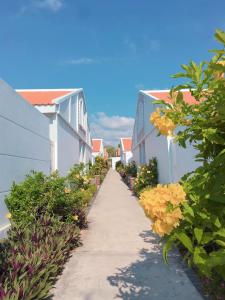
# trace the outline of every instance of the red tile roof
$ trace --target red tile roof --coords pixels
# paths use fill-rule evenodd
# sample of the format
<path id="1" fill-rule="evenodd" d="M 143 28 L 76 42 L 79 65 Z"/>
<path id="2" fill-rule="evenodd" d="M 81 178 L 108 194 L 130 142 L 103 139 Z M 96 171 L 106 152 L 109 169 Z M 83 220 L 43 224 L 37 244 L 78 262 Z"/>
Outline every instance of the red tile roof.
<path id="1" fill-rule="evenodd" d="M 156 91 L 152 90 L 154 91 L 147 91 L 147 94 L 150 96 L 152 96 L 160 100 L 165 100 L 167 102 L 171 103 L 171 100 L 169 96 L 169 91 Z M 183 93 L 184 99 L 186 103 L 191 104 L 198 104 L 199 102 L 198 103 L 192 95 L 191 95 L 190 91 L 182 91 Z"/>
<path id="2" fill-rule="evenodd" d="M 128 152 L 126 151 L 131 151 L 132 143 L 132 138 L 121 138 L 121 142 L 123 147 L 123 151 Z"/>
<path id="3" fill-rule="evenodd" d="M 18 93 L 27 101 L 33 105 L 53 105 L 55 100 L 60 97 L 64 96 L 72 92 L 74 90 L 70 89 L 67 89 L 63 90 L 17 90 Z"/>
<path id="4" fill-rule="evenodd" d="M 100 152 L 101 150 L 102 139 L 92 139 L 92 152 Z"/>

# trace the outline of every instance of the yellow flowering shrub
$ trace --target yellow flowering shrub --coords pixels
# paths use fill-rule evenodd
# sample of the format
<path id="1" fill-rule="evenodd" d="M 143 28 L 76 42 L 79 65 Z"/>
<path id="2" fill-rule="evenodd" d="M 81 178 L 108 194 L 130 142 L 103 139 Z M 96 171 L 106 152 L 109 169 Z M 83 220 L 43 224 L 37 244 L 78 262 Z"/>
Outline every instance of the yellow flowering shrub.
<path id="1" fill-rule="evenodd" d="M 181 185 L 179 184 L 170 184 L 166 185 L 157 185 L 157 187 L 143 191 L 140 196 L 140 203 L 144 210 L 147 217 L 148 217 L 153 221 L 152 230 L 160 236 L 164 236 L 165 234 L 169 234 L 172 230 L 178 226 L 180 221 L 182 218 L 182 213 L 180 208 L 180 204 L 182 204 L 185 200 L 186 195 Z"/>
<path id="2" fill-rule="evenodd" d="M 162 135 L 166 135 L 167 136 L 172 135 L 174 130 L 176 126 L 172 120 L 167 116 L 165 114 L 161 115 L 161 112 L 159 108 L 157 108 L 156 111 L 153 112 L 150 117 L 150 122 L 159 130 Z"/>

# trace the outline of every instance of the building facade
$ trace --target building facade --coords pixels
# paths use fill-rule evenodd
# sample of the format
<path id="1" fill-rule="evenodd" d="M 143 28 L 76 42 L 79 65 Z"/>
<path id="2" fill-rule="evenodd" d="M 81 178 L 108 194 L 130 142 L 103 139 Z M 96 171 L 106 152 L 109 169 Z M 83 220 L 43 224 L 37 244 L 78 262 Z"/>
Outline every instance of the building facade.
<path id="1" fill-rule="evenodd" d="M 199 165 L 193 160 L 196 152 L 192 145 L 187 145 L 186 149 L 179 147 L 178 144 L 174 143 L 173 138 L 164 136 L 158 136 L 158 131 L 149 120 L 151 113 L 156 110 L 157 104 L 152 103 L 156 100 L 162 100 L 169 101 L 169 90 L 152 90 L 148 91 L 139 91 L 135 121 L 132 140 L 132 145 L 133 159 L 138 165 L 147 164 L 152 157 L 156 157 L 158 162 L 159 182 L 162 183 L 177 182 L 184 174 L 193 170 Z M 195 99 L 192 96 L 189 91 L 183 90 L 184 99 L 187 103 L 192 104 L 196 103 Z"/>
<path id="2" fill-rule="evenodd" d="M 105 154 L 104 148 L 103 139 L 92 139 L 92 161 L 94 164 L 95 158 L 99 156 L 104 158 L 104 154 Z"/>
<path id="3" fill-rule="evenodd" d="M 120 141 L 120 159 L 123 164 L 127 164 L 132 160 L 132 156 L 133 158 L 131 147 L 132 149 L 132 138 L 130 137 L 126 137 L 128 138 L 121 138 Z"/>
<path id="4" fill-rule="evenodd" d="M 27 101 L 33 105 L 43 114 L 47 117 L 49 125 L 49 135 L 51 142 L 51 163 L 52 161 L 51 170 L 59 170 L 61 175 L 65 175 L 73 165 L 82 162 L 86 164 L 92 159 L 92 152 L 90 131 L 87 111 L 83 89 L 27 89 L 25 90 L 17 90 L 18 93 Z"/>
<path id="5" fill-rule="evenodd" d="M 51 171 L 51 143 L 49 137 L 49 123 L 47 118 L 31 105 L 28 103 L 12 88 L 0 79 L 0 163 L 1 168 L 0 177 L 0 238 L 4 237 L 9 227 L 9 220 L 5 217 L 8 211 L 4 200 L 10 190 L 12 184 L 13 182 L 20 183 L 31 170 L 40 171 L 48 175 Z"/>

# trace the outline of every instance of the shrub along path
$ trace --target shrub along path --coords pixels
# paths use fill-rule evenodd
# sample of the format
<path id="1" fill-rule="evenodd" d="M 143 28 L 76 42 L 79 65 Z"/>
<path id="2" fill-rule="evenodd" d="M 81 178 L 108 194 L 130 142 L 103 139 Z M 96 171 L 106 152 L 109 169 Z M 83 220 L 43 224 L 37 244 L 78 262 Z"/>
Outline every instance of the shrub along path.
<path id="1" fill-rule="evenodd" d="M 169 260 L 170 262 L 169 267 L 164 264 L 158 240 L 151 231 L 149 227 L 149 220 L 145 217 L 142 209 L 126 186 L 115 171 L 110 170 L 106 177 L 104 182 L 91 209 L 88 217 L 89 223 L 89 229 L 82 232 L 83 246 L 77 249 L 67 264 L 63 273 L 53 290 L 54 295 L 52 300 L 109 300 L 113 299 L 138 300 L 146 299 L 157 300 L 187 300 L 198 300 L 203 299 L 187 274 L 185 269 L 181 262 L 179 255 L 175 252 L 171 253 Z"/>

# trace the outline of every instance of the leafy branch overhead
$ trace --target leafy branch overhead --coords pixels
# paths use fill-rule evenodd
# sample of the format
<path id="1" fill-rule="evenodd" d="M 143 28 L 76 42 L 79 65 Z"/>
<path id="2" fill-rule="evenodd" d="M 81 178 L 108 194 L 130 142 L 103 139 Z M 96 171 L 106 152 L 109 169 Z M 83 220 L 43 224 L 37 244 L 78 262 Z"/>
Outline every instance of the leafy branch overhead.
<path id="1" fill-rule="evenodd" d="M 150 120 L 162 135 L 172 136 L 175 142 L 185 148 L 190 143 L 196 150 L 195 160 L 201 165 L 191 173 L 185 175 L 180 182 L 186 195 L 186 199 L 180 206 L 182 214 L 179 222 L 175 222 L 174 228 L 168 226 L 172 224 L 170 214 L 177 209 L 169 205 L 163 220 L 159 219 L 163 210 L 161 206 L 155 207 L 157 201 L 154 199 L 159 199 L 160 206 L 165 197 L 157 194 L 158 187 L 149 192 L 141 192 L 141 198 L 148 216 L 153 219 L 154 229 L 159 234 L 166 237 L 166 242 L 163 251 L 163 255 L 166 262 L 168 261 L 168 251 L 175 245 L 181 249 L 190 265 L 195 265 L 200 273 L 217 283 L 225 280 L 225 80 L 224 76 L 225 70 L 225 31 L 217 30 L 214 36 L 220 45 L 219 49 L 211 50 L 212 58 L 208 61 L 204 61 L 198 64 L 192 60 L 188 65 L 181 65 L 182 71 L 172 77 L 177 78 L 183 78 L 186 82 L 171 89 L 169 95 L 170 99 L 160 100 L 153 102 L 159 106 L 156 111 L 152 113 Z M 189 91 L 193 99 L 192 104 L 186 103 L 183 91 L 184 87 Z M 174 192 L 171 196 L 171 204 L 178 194 Z M 156 216 L 157 208 L 160 212 Z M 170 185 L 164 188 L 170 189 Z M 165 224 L 168 218 L 169 223 Z"/>
<path id="2" fill-rule="evenodd" d="M 209 277 L 225 279 L 225 193 L 225 91 L 225 81 L 224 77 L 225 69 L 225 32 L 217 30 L 215 34 L 216 40 L 222 45 L 222 49 L 210 50 L 214 55 L 211 60 L 200 63 L 190 62 L 189 65 L 182 65 L 183 72 L 174 75 L 175 78 L 186 78 L 187 82 L 183 86 L 178 86 L 172 89 L 170 95 L 173 100 L 171 104 L 161 102 L 161 114 L 165 114 L 169 118 L 176 124 L 176 130 L 175 139 L 181 146 L 186 147 L 186 143 L 191 143 L 197 151 L 195 159 L 201 163 L 200 167 L 190 174 L 185 175 L 182 180 L 183 187 L 187 195 L 188 202 L 182 207 L 183 219 L 180 226 L 171 233 L 167 238 L 167 242 L 164 249 L 164 255 L 165 259 L 172 244 L 182 245 L 187 252 L 187 258 L 190 264 L 195 264 L 201 273 Z M 196 103 L 192 105 L 187 104 L 183 98 L 182 89 L 184 87 L 190 90 L 192 96 L 196 99 Z"/>

